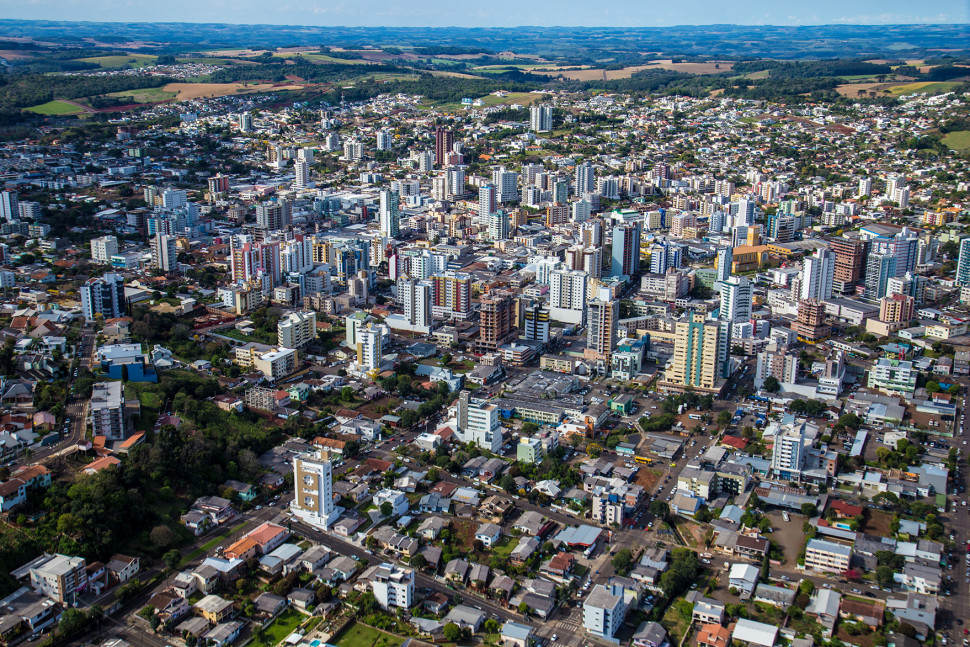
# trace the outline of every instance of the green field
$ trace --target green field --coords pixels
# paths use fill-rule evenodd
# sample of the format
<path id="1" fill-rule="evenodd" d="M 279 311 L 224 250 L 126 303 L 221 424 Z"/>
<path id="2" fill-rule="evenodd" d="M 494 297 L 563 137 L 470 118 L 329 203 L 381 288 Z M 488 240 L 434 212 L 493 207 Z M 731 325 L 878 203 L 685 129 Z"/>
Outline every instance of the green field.
<path id="1" fill-rule="evenodd" d="M 892 95 L 897 96 L 919 93 L 938 94 L 949 92 L 961 84 L 958 82 L 946 81 L 948 82 L 921 82 L 913 83 L 892 87 L 891 90 Z"/>
<path id="2" fill-rule="evenodd" d="M 130 97 L 132 103 L 151 103 L 165 101 L 173 99 L 177 96 L 177 92 L 166 91 L 161 88 L 144 88 L 142 89 L 123 91 L 112 93 L 107 96 L 118 97 Z"/>
<path id="3" fill-rule="evenodd" d="M 127 55 L 92 57 L 76 59 L 85 62 L 94 63 L 99 65 L 103 68 L 118 68 L 126 66 L 135 67 L 142 67 L 154 64 L 157 57 L 153 55 L 137 54 Z"/>
<path id="4" fill-rule="evenodd" d="M 76 106 L 62 101 L 54 100 L 46 103 L 24 109 L 27 111 L 33 112 L 37 114 L 53 116 L 58 115 L 62 116 L 79 114 L 85 111 Z"/>
<path id="5" fill-rule="evenodd" d="M 382 632 L 376 629 L 357 623 L 353 623 L 340 633 L 336 639 L 330 640 L 337 647 L 397 647 L 402 644 L 403 638 Z"/>
<path id="6" fill-rule="evenodd" d="M 272 647 L 283 641 L 287 637 L 307 619 L 307 616 L 292 608 L 289 608 L 277 617 L 274 622 L 265 629 L 265 637 L 264 641 L 253 640 L 250 644 L 256 647 Z"/>
<path id="7" fill-rule="evenodd" d="M 943 137 L 943 143 L 952 149 L 961 151 L 970 149 L 970 131 L 955 131 L 947 134 Z"/>
<path id="8" fill-rule="evenodd" d="M 298 56 L 314 63 L 329 63 L 351 65 L 367 65 L 374 64 L 374 62 L 361 59 L 342 59 L 320 54 L 306 53 L 295 54 L 293 53 L 273 53 L 274 57 L 294 59 Z"/>

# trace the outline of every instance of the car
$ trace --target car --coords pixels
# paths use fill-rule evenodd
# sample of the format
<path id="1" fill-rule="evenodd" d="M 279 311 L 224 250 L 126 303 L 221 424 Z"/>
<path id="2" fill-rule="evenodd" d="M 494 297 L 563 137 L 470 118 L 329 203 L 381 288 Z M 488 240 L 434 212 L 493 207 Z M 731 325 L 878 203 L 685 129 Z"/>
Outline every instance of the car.
<path id="1" fill-rule="evenodd" d="M 552 641 L 554 642 L 558 640 L 558 636 L 557 634 L 553 634 L 551 638 Z"/>
<path id="2" fill-rule="evenodd" d="M 215 553 L 221 553 L 223 550 L 223 546 L 217 546 L 215 549 Z"/>
<path id="3" fill-rule="evenodd" d="M 253 508 L 257 511 L 261 510 L 263 506 L 262 505 L 258 505 Z"/>

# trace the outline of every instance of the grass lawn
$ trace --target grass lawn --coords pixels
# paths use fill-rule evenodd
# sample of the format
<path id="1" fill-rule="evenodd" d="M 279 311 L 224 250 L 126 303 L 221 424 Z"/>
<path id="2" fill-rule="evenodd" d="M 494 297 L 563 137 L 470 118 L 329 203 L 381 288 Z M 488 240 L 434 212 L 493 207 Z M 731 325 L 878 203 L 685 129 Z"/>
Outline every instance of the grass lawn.
<path id="1" fill-rule="evenodd" d="M 307 616 L 292 608 L 285 610 L 265 631 L 266 635 L 264 643 L 255 639 L 251 644 L 257 647 L 272 647 L 282 641 L 288 636 L 307 619 Z"/>
<path id="2" fill-rule="evenodd" d="M 182 558 L 181 564 L 185 564 L 190 562 L 216 547 L 222 543 L 227 541 L 232 534 L 246 524 L 242 523 L 214 537 L 205 543 L 191 551 Z"/>
<path id="3" fill-rule="evenodd" d="M 355 622 L 351 624 L 335 638 L 330 642 L 338 647 L 397 647 L 402 644 L 404 639 Z"/>
<path id="4" fill-rule="evenodd" d="M 68 115 L 81 114 L 83 110 L 74 105 L 61 101 L 54 100 L 24 109 L 37 114 L 46 115 Z"/>
<path id="5" fill-rule="evenodd" d="M 103 68 L 117 68 L 127 66 L 138 68 L 153 65 L 157 57 L 153 55 L 137 54 L 129 54 L 127 55 L 105 56 L 76 59 L 85 62 L 98 64 Z"/>
<path id="6" fill-rule="evenodd" d="M 519 539 L 515 537 L 506 537 L 501 540 L 498 545 L 492 547 L 491 550 L 492 554 L 504 560 L 508 560 L 511 553 L 515 548 L 519 542 Z"/>
<path id="7" fill-rule="evenodd" d="M 666 611 L 660 623 L 665 627 L 668 633 L 678 644 L 685 634 L 688 624 L 676 609 L 672 604 Z"/>
<path id="8" fill-rule="evenodd" d="M 943 143 L 947 145 L 950 148 L 956 150 L 963 150 L 970 149 L 970 131 L 955 131 L 947 134 L 943 137 Z"/>

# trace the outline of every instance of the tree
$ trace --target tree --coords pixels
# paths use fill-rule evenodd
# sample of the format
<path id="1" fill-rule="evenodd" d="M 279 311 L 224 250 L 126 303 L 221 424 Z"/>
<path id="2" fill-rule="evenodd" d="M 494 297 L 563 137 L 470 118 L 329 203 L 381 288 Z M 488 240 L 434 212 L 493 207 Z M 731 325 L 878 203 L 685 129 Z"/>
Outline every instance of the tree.
<path id="1" fill-rule="evenodd" d="M 413 556 L 410 561 L 410 565 L 414 568 L 420 570 L 427 566 L 427 559 L 422 554 L 418 553 Z"/>
<path id="2" fill-rule="evenodd" d="M 716 420 L 719 426 L 725 426 L 729 424 L 732 419 L 732 413 L 727 410 L 722 410 L 718 415 Z"/>
<path id="3" fill-rule="evenodd" d="M 179 563 L 181 559 L 181 554 L 177 549 L 173 549 L 168 551 L 164 554 L 162 558 L 166 565 L 170 569 L 175 569 Z"/>
<path id="4" fill-rule="evenodd" d="M 346 401 L 350 401 L 354 400 L 354 395 L 355 395 L 353 387 L 349 386 L 346 386 L 341 389 L 341 400 Z"/>
<path id="5" fill-rule="evenodd" d="M 441 366 L 446 366 L 450 363 L 452 359 L 452 355 L 449 353 L 444 353 L 441 357 L 439 361 Z"/>
<path id="6" fill-rule="evenodd" d="M 380 510 L 381 514 L 385 517 L 390 517 L 393 512 L 393 506 L 390 502 L 386 501 L 380 505 Z"/>
<path id="7" fill-rule="evenodd" d="M 150 533 L 150 539 L 154 545 L 160 548 L 166 548 L 174 542 L 176 538 L 174 531 L 168 525 L 159 525 L 154 527 Z"/>
<path id="8" fill-rule="evenodd" d="M 77 609 L 69 608 L 62 613 L 58 625 L 58 629 L 63 636 L 70 636 L 82 630 L 89 620 L 85 613 Z"/>
<path id="9" fill-rule="evenodd" d="M 618 575 L 625 576 L 629 571 L 632 565 L 633 557 L 631 552 L 628 548 L 623 548 L 614 555 L 611 561 L 612 566 Z"/>
<path id="10" fill-rule="evenodd" d="M 649 511 L 657 517 L 661 519 L 665 519 L 669 513 L 669 505 L 664 501 L 658 499 L 653 501 L 652 501 L 649 507 Z"/>
<path id="11" fill-rule="evenodd" d="M 521 433 L 526 436 L 531 436 L 535 434 L 539 429 L 539 425 L 533 422 L 526 422 L 522 424 Z"/>
<path id="12" fill-rule="evenodd" d="M 446 640 L 450 642 L 456 642 L 460 640 L 462 636 L 461 628 L 454 622 L 448 622 L 443 629 L 443 635 Z"/>
<path id="13" fill-rule="evenodd" d="M 894 571 L 889 565 L 879 565 L 876 570 L 876 577 L 880 586 L 884 588 L 891 588 L 894 580 L 893 579 Z"/>
<path id="14" fill-rule="evenodd" d="M 518 605 L 517 612 L 523 615 L 528 615 L 530 611 L 530 608 L 528 604 L 524 602 L 522 602 Z"/>
<path id="15" fill-rule="evenodd" d="M 818 512 L 816 505 L 810 502 L 802 503 L 801 509 L 801 513 L 805 516 L 811 518 L 817 516 Z"/>
<path id="16" fill-rule="evenodd" d="M 778 392 L 780 388 L 780 384 L 776 377 L 772 376 L 768 376 L 765 380 L 763 384 L 763 389 L 769 392 L 774 393 Z"/>

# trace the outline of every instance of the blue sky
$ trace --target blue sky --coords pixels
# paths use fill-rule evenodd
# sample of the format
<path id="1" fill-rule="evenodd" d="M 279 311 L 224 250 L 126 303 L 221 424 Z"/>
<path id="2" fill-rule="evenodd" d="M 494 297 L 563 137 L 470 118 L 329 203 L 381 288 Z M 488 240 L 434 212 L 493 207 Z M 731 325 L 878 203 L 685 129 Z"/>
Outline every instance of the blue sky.
<path id="1" fill-rule="evenodd" d="M 31 19 L 147 22 L 203 22 L 338 26 L 455 26 L 466 27 L 561 26 L 666 26 L 692 24 L 800 25 L 849 24 L 970 23 L 970 0 L 931 0 L 925 3 L 908 0 L 681 0 L 676 2 L 652 0 L 614 0 L 605 4 L 581 0 L 488 0 L 475 2 L 461 0 L 0 0 L 0 16 L 9 19 Z"/>

